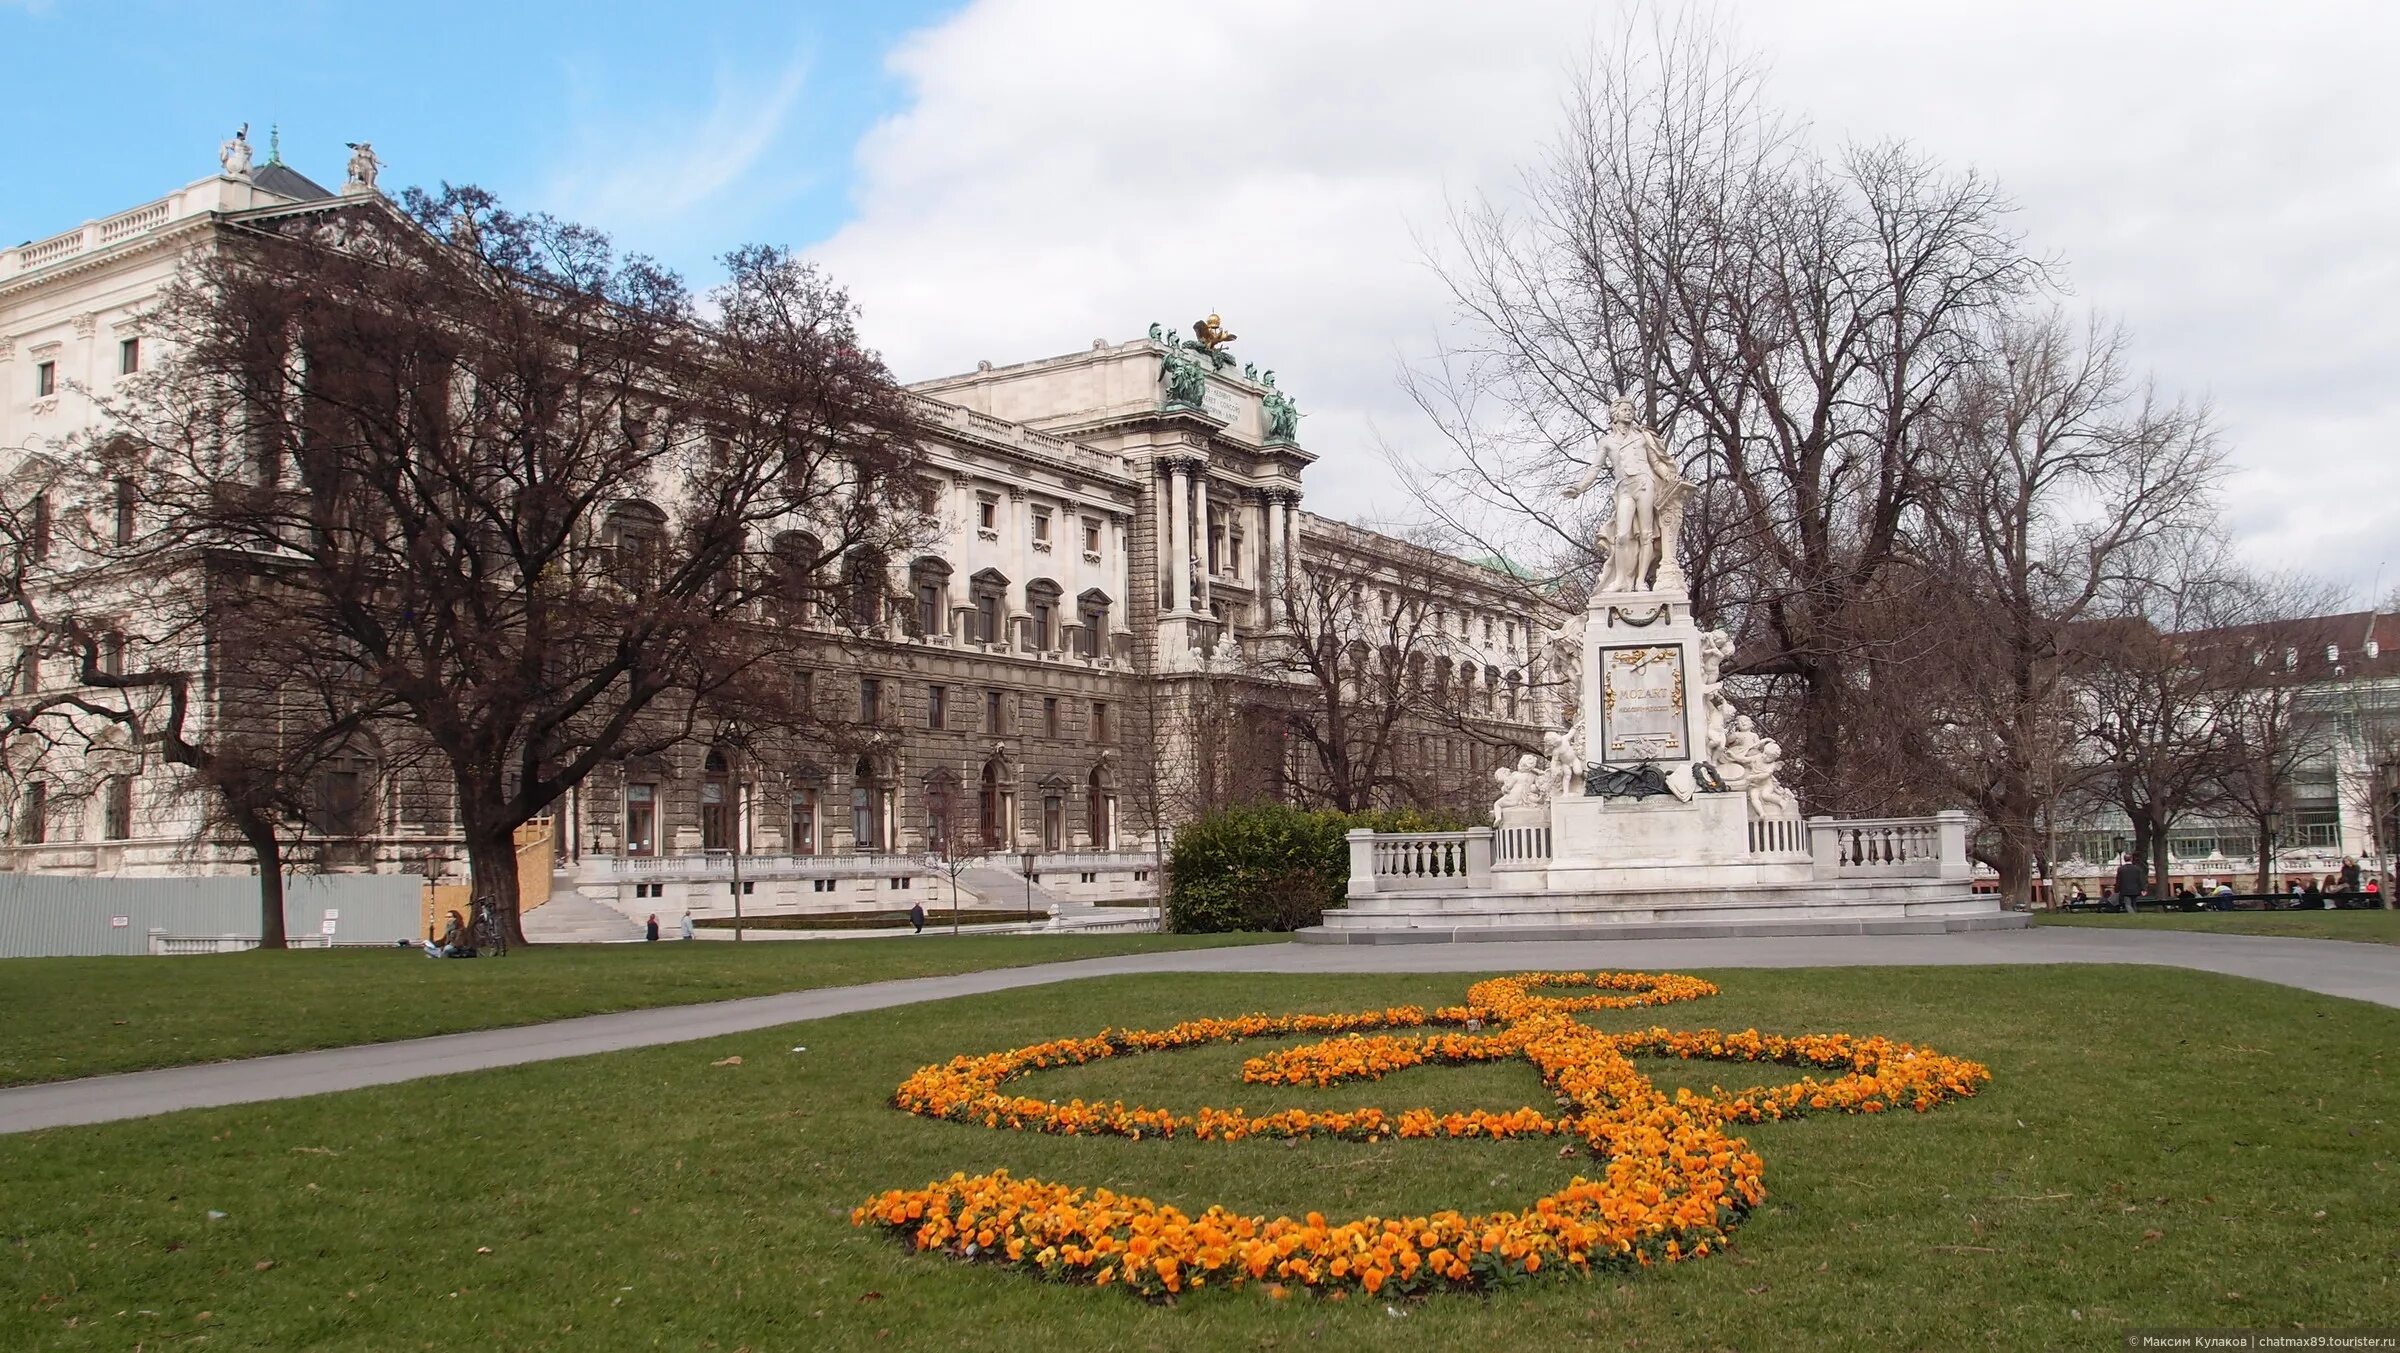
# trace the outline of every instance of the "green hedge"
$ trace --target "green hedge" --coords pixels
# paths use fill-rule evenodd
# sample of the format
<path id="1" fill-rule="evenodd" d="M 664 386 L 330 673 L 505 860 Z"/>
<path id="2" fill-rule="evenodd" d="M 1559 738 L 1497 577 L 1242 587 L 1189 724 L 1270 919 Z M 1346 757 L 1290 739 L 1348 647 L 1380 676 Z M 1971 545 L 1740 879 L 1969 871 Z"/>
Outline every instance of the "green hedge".
<path id="1" fill-rule="evenodd" d="M 1167 869 L 1166 922 L 1169 930 L 1185 934 L 1248 931 L 1285 932 L 1319 924 L 1325 910 L 1344 905 L 1349 864 L 1345 834 L 1358 828 L 1389 832 L 1459 830 L 1466 824 L 1411 810 L 1363 812 L 1306 811 L 1269 803 L 1219 810 L 1178 831 Z"/>

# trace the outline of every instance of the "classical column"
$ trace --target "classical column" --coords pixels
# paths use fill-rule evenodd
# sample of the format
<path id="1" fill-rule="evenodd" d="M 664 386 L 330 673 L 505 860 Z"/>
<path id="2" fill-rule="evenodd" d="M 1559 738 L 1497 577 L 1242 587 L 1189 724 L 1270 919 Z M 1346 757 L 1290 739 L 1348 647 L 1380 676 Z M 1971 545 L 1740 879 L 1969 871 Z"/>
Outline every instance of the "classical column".
<path id="1" fill-rule="evenodd" d="M 1209 496 L 1207 466 L 1203 461 L 1194 470 L 1193 517 L 1197 542 L 1198 574 L 1196 610 L 1202 613 L 1209 612 L 1211 597 L 1211 580 L 1210 551 L 1214 536 L 1214 526 Z"/>
<path id="2" fill-rule="evenodd" d="M 1271 627 L 1280 624 L 1282 619 L 1282 569 L 1285 557 L 1284 527 L 1285 523 L 1285 493 L 1279 489 L 1268 489 L 1264 495 L 1264 545 L 1260 585 L 1264 603 L 1262 610 L 1266 623 Z"/>
<path id="3" fill-rule="evenodd" d="M 1162 607 L 1171 604 L 1171 594 L 1162 596 L 1161 589 L 1171 587 L 1171 574 L 1167 562 L 1171 548 L 1171 526 L 1170 499 L 1163 463 L 1153 462 L 1150 480 L 1150 508 L 1153 519 L 1153 542 L 1154 576 L 1149 582 L 1154 600 Z M 1127 538 L 1128 576 L 1130 582 L 1130 537 Z M 1129 585 L 1126 594 L 1128 606 L 1132 593 Z"/>
<path id="4" fill-rule="evenodd" d="M 1169 495 L 1170 533 L 1164 566 L 1171 568 L 1170 611 L 1178 614 L 1188 612 L 1192 605 L 1190 558 L 1191 533 L 1190 524 L 1190 483 L 1188 477 L 1188 461 L 1169 461 Z"/>

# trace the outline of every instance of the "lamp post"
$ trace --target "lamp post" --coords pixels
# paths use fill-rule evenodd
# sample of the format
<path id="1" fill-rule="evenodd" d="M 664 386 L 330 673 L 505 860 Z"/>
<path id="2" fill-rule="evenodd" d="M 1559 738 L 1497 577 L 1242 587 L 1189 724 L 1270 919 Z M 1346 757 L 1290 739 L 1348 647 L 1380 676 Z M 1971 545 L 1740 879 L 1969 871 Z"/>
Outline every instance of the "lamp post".
<path id="1" fill-rule="evenodd" d="M 1025 923 L 1030 927 L 1032 919 L 1030 890 L 1034 878 L 1036 853 L 1032 848 L 1026 848 L 1021 851 L 1025 887 L 1024 898 Z"/>

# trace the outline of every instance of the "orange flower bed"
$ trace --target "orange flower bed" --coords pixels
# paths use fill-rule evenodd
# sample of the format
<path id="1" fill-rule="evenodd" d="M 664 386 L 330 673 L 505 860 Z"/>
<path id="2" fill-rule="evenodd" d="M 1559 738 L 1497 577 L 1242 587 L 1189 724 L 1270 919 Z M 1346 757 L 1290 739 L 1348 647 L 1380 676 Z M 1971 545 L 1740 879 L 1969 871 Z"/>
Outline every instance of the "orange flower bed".
<path id="1" fill-rule="evenodd" d="M 1464 1007 L 1190 1020 L 1163 1030 L 1111 1030 L 923 1067 L 899 1086 L 894 1105 L 926 1117 L 1018 1131 L 1235 1141 L 1253 1137 L 1432 1138 L 1573 1137 L 1602 1165 L 1519 1212 L 1329 1221 L 1320 1214 L 1266 1219 L 1210 1207 L 1198 1215 L 1107 1189 L 1085 1190 L 996 1172 L 883 1193 L 853 1211 L 853 1223 L 886 1225 L 918 1248 L 1022 1266 L 1056 1279 L 1121 1285 L 1150 1296 L 1263 1280 L 1317 1291 L 1412 1292 L 1480 1287 L 1512 1275 L 1636 1266 L 1702 1256 L 1728 1243 L 1730 1228 L 1765 1196 L 1760 1158 L 1726 1125 L 1784 1119 L 1816 1110 L 1872 1112 L 1903 1106 L 1922 1112 L 1988 1082 L 1987 1068 L 1885 1038 L 1650 1030 L 1612 1035 L 1581 1024 L 1574 1013 L 1672 1003 L 1716 994 L 1714 985 L 1685 975 L 1533 973 L 1475 983 Z M 1056 1104 L 1004 1092 L 1003 1083 L 1027 1072 L 1108 1058 L 1297 1032 L 1336 1036 L 1248 1060 L 1242 1074 L 1248 1083 L 1331 1086 L 1412 1067 L 1526 1058 L 1556 1095 L 1560 1111 L 1294 1110 L 1260 1114 L 1204 1106 L 1188 1113 L 1117 1102 Z M 1735 1092 L 1665 1094 L 1634 1066 L 1627 1053 L 1837 1069 L 1842 1075 Z M 1399 1036 L 1387 1030 L 1459 1025 L 1459 1031 Z"/>

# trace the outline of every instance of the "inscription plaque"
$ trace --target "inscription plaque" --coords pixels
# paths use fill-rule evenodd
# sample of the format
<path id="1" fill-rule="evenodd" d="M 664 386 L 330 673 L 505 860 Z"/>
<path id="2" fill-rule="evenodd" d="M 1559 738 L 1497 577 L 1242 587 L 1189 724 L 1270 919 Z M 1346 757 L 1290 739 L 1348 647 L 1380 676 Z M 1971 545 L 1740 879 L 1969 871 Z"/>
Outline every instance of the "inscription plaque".
<path id="1" fill-rule="evenodd" d="M 1608 648 L 1600 653 L 1603 690 L 1600 759 L 1611 764 L 1640 761 L 1676 761 L 1689 759 L 1682 649 L 1673 646 Z"/>

